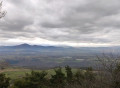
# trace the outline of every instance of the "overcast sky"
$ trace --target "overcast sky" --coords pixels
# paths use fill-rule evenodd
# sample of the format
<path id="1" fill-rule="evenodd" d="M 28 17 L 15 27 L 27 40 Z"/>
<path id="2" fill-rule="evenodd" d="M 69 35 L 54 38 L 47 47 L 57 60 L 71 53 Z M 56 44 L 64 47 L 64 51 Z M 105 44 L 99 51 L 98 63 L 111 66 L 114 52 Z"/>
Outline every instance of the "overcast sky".
<path id="1" fill-rule="evenodd" d="M 120 45 L 120 0 L 3 0 L 3 10 L 6 10 L 7 12 L 6 16 L 4 18 L 0 19 L 0 45 L 12 45 L 26 43 L 40 45 L 38 44 L 47 45 L 65 45 L 78 47 L 79 46 L 109 46 Z"/>

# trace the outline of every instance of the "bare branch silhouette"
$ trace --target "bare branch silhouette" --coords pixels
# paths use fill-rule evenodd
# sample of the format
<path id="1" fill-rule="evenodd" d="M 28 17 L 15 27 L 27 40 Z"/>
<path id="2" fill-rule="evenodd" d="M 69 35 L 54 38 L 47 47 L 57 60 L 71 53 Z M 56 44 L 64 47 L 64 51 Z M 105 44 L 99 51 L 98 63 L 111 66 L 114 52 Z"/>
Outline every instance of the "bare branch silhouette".
<path id="1" fill-rule="evenodd" d="M 6 11 L 2 11 L 2 2 L 0 2 L 0 18 L 4 17 L 6 15 Z"/>

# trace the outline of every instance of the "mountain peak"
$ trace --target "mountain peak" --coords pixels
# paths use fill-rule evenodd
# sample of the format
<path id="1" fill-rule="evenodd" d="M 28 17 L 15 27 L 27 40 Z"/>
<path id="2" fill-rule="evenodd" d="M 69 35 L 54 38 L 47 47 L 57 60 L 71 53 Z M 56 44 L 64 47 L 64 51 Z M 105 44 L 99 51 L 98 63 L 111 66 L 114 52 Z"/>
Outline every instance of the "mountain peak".
<path id="1" fill-rule="evenodd" d="M 29 44 L 25 43 L 19 45 L 26 46 L 31 46 Z"/>
<path id="2" fill-rule="evenodd" d="M 23 44 L 17 45 L 18 48 L 18 46 L 21 47 L 27 47 L 32 46 L 26 43 Z"/>

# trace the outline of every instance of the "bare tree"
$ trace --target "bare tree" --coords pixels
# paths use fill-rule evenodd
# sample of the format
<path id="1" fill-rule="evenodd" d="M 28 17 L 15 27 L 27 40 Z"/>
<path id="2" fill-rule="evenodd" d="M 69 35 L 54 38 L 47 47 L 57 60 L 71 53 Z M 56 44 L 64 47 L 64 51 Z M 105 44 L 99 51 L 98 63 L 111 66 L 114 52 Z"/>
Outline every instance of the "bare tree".
<path id="1" fill-rule="evenodd" d="M 0 18 L 4 17 L 6 13 L 5 11 L 2 11 L 2 2 L 0 2 Z"/>
<path id="2" fill-rule="evenodd" d="M 102 66 L 102 70 L 104 70 L 110 73 L 112 73 L 116 67 L 119 63 L 119 56 L 114 55 L 111 53 L 108 55 L 107 55 L 103 53 L 102 57 L 97 56 L 97 58 L 100 63 L 99 65 Z"/>
<path id="3" fill-rule="evenodd" d="M 97 69 L 99 69 L 98 73 L 99 77 L 99 82 L 98 82 L 101 87 L 101 88 L 105 88 L 102 86 L 105 86 L 107 88 L 120 88 L 119 85 L 120 87 L 120 68 L 119 70 L 120 65 L 119 60 L 120 62 L 120 57 L 112 54 L 112 53 L 109 55 L 103 54 L 103 56 L 101 57 L 97 56 L 98 60 L 100 63 L 99 64 L 100 68 Z"/>

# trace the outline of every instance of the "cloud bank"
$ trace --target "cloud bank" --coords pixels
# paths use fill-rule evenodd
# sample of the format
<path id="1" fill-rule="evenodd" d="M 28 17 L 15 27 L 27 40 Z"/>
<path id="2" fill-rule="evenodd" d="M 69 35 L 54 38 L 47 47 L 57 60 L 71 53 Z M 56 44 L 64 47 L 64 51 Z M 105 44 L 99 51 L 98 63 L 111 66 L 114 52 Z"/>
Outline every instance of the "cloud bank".
<path id="1" fill-rule="evenodd" d="M 13 45 L 23 43 L 35 44 L 40 45 L 38 44 L 47 45 L 57 45 L 76 46 L 74 47 L 83 46 L 107 46 L 120 45 L 120 8 L 120 0 L 4 0 L 3 3 L 3 9 L 7 11 L 7 13 L 5 17 L 1 19 L 0 20 L 0 45 Z"/>

